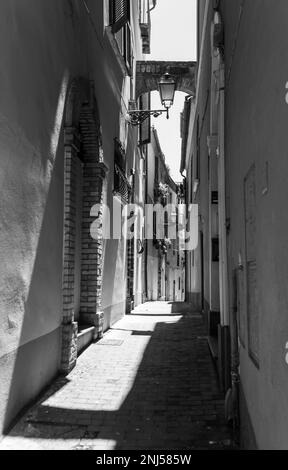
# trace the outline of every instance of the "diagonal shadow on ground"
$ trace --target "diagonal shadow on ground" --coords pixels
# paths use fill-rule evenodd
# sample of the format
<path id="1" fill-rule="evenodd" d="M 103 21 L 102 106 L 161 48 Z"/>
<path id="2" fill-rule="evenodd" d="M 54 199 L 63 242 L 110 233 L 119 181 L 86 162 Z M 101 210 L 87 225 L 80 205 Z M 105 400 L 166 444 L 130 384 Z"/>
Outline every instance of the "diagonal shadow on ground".
<path id="1" fill-rule="evenodd" d="M 198 449 L 231 449 L 231 431 L 225 426 L 223 397 L 219 390 L 216 373 L 209 352 L 201 317 L 185 312 L 183 316 L 166 315 L 166 322 L 162 316 L 154 315 L 154 325 L 147 324 L 147 319 L 140 314 L 125 318 L 124 323 L 131 334 L 125 338 L 122 346 L 117 347 L 94 344 L 82 355 L 78 372 L 70 375 L 67 380 L 60 377 L 32 409 L 22 418 L 9 435 L 10 443 L 13 438 L 20 439 L 19 444 L 27 440 L 42 448 L 84 449 L 109 448 L 126 450 L 135 449 L 167 449 L 171 450 Z M 123 370 L 113 368 L 113 357 L 123 357 Z M 102 366 L 100 361 L 111 354 L 111 372 L 107 371 L 107 362 Z M 90 398 L 84 393 L 89 384 Z M 147 331 L 143 327 L 143 320 L 147 326 Z M 85 394 L 85 400 L 81 401 L 81 396 Z M 69 396 L 70 383 L 72 396 Z M 119 330 L 126 330 L 120 326 Z"/>

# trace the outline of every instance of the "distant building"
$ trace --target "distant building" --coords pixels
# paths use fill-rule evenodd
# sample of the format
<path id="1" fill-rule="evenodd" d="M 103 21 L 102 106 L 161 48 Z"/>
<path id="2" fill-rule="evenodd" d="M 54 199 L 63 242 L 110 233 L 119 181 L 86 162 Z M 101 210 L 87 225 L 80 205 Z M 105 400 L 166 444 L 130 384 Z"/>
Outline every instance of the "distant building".
<path id="1" fill-rule="evenodd" d="M 146 200 L 147 204 L 159 205 L 163 207 L 163 211 L 170 206 L 171 211 L 163 212 L 163 217 L 161 221 L 161 228 L 163 228 L 162 238 L 158 236 L 159 220 L 156 216 L 156 211 L 154 212 L 153 225 L 153 240 L 147 240 L 147 300 L 154 300 L 180 301 L 184 300 L 184 292 L 185 284 L 184 267 L 185 253 L 180 250 L 179 240 L 177 236 L 178 203 L 182 203 L 182 199 L 179 196 L 179 186 L 172 180 L 161 148 L 156 129 L 152 127 L 151 136 L 151 144 L 148 145 L 147 168 L 147 196 Z M 174 218 L 175 232 L 175 237 L 170 238 L 168 225 L 172 223 L 172 218 Z"/>

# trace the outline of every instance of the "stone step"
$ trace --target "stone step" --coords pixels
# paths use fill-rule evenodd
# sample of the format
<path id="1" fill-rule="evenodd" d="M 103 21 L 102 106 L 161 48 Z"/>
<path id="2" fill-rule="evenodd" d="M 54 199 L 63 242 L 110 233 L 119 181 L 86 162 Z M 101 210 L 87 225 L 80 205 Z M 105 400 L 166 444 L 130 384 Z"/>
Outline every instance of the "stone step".
<path id="1" fill-rule="evenodd" d="M 83 325 L 78 327 L 79 328 L 77 338 L 77 351 L 78 355 L 90 344 L 91 344 L 94 338 L 95 327 L 87 326 Z"/>

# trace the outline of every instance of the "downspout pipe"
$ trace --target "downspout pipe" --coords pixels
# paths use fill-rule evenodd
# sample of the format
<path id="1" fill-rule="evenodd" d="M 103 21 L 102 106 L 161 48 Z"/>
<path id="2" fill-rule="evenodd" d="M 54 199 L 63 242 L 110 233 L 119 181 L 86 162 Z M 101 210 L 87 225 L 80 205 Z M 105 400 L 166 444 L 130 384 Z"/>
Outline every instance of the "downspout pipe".
<path id="1" fill-rule="evenodd" d="M 220 89 L 219 93 L 220 97 L 219 110 L 219 151 L 218 155 L 219 161 L 219 206 L 220 238 L 221 242 L 220 253 L 220 261 L 221 265 L 220 269 L 221 275 L 222 293 L 221 297 L 222 309 L 222 316 L 221 320 L 222 326 L 229 326 L 229 302 L 228 279 L 228 268 L 227 245 L 227 235 L 226 212 L 226 190 L 225 159 L 225 65 L 222 59 L 220 63 L 219 73 Z"/>
<path id="2" fill-rule="evenodd" d="M 157 4 L 157 0 L 153 0 L 153 4 L 151 8 L 149 8 L 148 12 L 149 10 L 149 13 L 154 10 Z"/>
<path id="3" fill-rule="evenodd" d="M 212 50 L 218 50 L 218 63 L 215 69 L 218 85 L 218 114 L 217 118 L 218 124 L 218 146 L 217 150 L 218 166 L 218 184 L 219 206 L 219 282 L 221 325 L 222 327 L 229 326 L 230 321 L 229 308 L 228 273 L 227 238 L 226 209 L 226 199 L 225 144 L 225 64 L 223 56 L 224 36 L 224 28 L 220 12 L 216 10 L 214 16 L 211 39 L 212 46 Z"/>

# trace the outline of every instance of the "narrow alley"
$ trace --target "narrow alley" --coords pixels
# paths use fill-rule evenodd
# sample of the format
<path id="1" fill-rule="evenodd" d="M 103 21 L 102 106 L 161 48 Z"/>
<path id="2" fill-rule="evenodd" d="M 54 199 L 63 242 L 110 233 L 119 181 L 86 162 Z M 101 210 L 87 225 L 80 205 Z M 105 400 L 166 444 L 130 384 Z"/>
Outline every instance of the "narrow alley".
<path id="1" fill-rule="evenodd" d="M 288 87 L 287 52 L 288 0 L 7 0 L 0 2 L 0 372 L 0 449 L 87 450 L 107 451 L 152 450 L 176 450 L 245 450 L 288 450 L 288 212 L 287 157 Z"/>
<path id="2" fill-rule="evenodd" d="M 1 443 L 0 450 L 21 449 L 92 450 L 163 449 L 231 449 L 233 445 L 231 430 L 225 426 L 223 395 L 219 390 L 216 372 L 209 352 L 202 315 L 191 312 L 191 305 L 183 303 L 155 302 L 141 305 L 114 325 L 99 341 L 89 346 L 79 358 L 77 367 L 66 377 L 59 377 L 33 407 L 29 409 Z"/>

